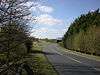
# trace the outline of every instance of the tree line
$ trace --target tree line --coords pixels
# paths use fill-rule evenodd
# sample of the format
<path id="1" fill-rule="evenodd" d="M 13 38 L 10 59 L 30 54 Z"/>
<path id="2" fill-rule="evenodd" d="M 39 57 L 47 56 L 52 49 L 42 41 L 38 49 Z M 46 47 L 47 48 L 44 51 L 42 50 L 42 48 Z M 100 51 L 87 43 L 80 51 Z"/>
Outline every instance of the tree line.
<path id="1" fill-rule="evenodd" d="M 27 17 L 32 14 L 31 13 L 30 11 L 29 11 L 31 7 L 35 6 L 35 3 L 29 6 L 28 4 L 28 6 L 26 5 L 28 2 L 28 0 L 0 0 L 0 66 L 4 65 L 2 64 L 7 64 L 7 66 L 9 66 L 9 62 L 11 61 L 15 61 L 17 58 L 25 56 L 25 54 L 28 54 L 31 49 L 32 43 L 30 36 L 30 32 L 31 28 L 29 24 L 29 22 L 32 18 Z M 35 19 L 31 20 L 34 21 L 35 21 Z"/>
<path id="2" fill-rule="evenodd" d="M 75 19 L 73 23 L 72 23 L 68 29 L 68 30 L 65 34 L 63 38 L 63 42 L 62 43 L 63 47 L 64 47 L 70 50 L 74 50 L 80 52 L 89 54 L 98 55 L 100 56 L 100 13 L 98 8 L 97 10 L 96 10 L 92 12 L 88 12 L 87 14 L 83 14 L 79 17 Z"/>

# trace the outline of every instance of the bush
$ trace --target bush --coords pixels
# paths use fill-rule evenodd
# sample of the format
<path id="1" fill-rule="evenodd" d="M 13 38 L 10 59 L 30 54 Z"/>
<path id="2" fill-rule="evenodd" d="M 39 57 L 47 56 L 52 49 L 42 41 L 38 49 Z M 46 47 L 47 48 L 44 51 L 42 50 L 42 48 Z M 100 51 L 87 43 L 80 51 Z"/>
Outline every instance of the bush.
<path id="1" fill-rule="evenodd" d="M 25 45 L 23 44 L 19 45 L 16 49 L 17 50 L 12 51 L 10 55 L 12 57 L 20 57 L 26 54 L 27 53 L 27 49 Z"/>
<path id="2" fill-rule="evenodd" d="M 27 53 L 29 53 L 31 51 L 32 47 L 32 41 L 33 40 L 29 39 L 25 42 L 26 50 L 27 48 Z"/>

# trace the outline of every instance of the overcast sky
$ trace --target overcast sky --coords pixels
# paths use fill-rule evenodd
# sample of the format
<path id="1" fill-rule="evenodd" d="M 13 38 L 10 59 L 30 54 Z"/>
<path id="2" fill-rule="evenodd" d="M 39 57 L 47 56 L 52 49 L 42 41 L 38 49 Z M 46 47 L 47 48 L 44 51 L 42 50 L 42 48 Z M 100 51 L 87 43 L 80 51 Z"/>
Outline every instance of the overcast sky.
<path id="1" fill-rule="evenodd" d="M 70 25 L 74 20 L 74 19 L 78 17 L 82 14 L 85 14 L 89 12 L 89 11 L 93 11 L 97 9 L 98 8 L 100 8 L 100 0 L 38 0 L 36 3 L 39 5 L 35 8 L 33 8 L 32 7 L 31 12 L 33 15 L 35 10 L 36 12 L 36 17 L 37 15 L 36 19 L 38 20 L 36 25 L 34 26 L 33 33 L 32 32 L 31 36 L 34 36 L 38 38 L 47 38 L 51 39 L 59 37 L 62 37 L 67 30 Z M 29 5 L 35 0 L 31 0 L 31 2 L 27 5 Z"/>

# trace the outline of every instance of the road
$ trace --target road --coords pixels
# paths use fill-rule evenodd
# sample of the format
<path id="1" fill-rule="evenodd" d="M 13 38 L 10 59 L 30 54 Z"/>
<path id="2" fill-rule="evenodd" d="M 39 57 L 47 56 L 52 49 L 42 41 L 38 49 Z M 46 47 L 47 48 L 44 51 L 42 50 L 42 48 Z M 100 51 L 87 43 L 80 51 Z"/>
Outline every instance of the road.
<path id="1" fill-rule="evenodd" d="M 58 72 L 60 75 L 100 75 L 100 61 L 95 60 L 84 57 L 70 53 L 64 51 L 57 48 L 55 44 L 50 44 L 52 45 L 48 45 L 43 48 L 43 50 L 45 53 L 45 54 L 47 57 L 49 61 L 54 67 Z"/>

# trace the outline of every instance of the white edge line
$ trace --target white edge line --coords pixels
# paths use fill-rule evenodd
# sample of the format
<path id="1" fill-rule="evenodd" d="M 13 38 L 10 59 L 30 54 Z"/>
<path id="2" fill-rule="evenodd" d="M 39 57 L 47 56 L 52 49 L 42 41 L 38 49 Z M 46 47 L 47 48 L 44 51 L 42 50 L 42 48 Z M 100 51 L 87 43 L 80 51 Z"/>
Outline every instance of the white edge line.
<path id="1" fill-rule="evenodd" d="M 95 70 L 100 71 L 100 69 L 98 68 L 94 68 Z"/>
<path id="2" fill-rule="evenodd" d="M 73 53 L 63 50 L 61 51 L 67 52 L 71 54 L 79 56 L 90 59 L 95 61 L 99 61 L 100 63 L 100 60 L 97 60 L 93 58 L 88 58 L 90 57 L 83 56 Z M 59 49 L 59 48 L 58 47 L 58 49 Z"/>

